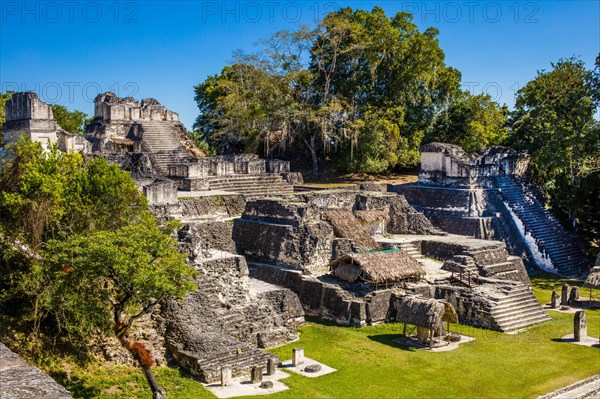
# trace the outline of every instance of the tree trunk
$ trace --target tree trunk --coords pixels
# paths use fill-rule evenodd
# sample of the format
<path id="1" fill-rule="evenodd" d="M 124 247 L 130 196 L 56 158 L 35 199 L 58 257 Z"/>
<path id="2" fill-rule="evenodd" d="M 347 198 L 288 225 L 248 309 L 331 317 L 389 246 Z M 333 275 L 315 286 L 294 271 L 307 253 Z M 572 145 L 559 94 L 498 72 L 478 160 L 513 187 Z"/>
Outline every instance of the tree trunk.
<path id="1" fill-rule="evenodd" d="M 153 395 L 152 398 L 155 399 L 167 399 L 166 392 L 163 387 L 159 385 L 152 372 L 150 367 L 144 365 L 142 361 L 138 358 L 138 354 L 133 352 L 130 348 L 131 347 L 127 344 L 128 340 L 125 336 L 125 332 L 120 329 L 117 333 L 117 337 L 122 346 L 127 350 L 138 364 L 142 370 L 145 376 Z"/>
<path id="2" fill-rule="evenodd" d="M 310 139 L 310 143 L 311 144 L 307 143 L 311 156 L 312 162 L 312 170 L 313 174 L 317 174 L 319 170 L 317 154 L 315 144 L 315 138 L 313 135 Z"/>
<path id="3" fill-rule="evenodd" d="M 167 399 L 166 393 L 163 387 L 159 385 L 154 376 L 150 368 L 148 367 L 142 367 L 142 369 L 153 394 L 153 399 Z"/>

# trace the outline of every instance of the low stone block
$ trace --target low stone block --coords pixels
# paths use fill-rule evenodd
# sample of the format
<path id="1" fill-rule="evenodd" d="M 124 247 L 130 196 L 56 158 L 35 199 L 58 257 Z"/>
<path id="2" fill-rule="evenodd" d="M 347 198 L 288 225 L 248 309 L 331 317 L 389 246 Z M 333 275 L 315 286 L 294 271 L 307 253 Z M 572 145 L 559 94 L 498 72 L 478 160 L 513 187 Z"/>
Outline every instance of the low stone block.
<path id="1" fill-rule="evenodd" d="M 273 388 L 273 382 L 271 381 L 263 381 L 260 385 L 259 387 L 265 389 Z"/>
<path id="2" fill-rule="evenodd" d="M 315 373 L 321 371 L 322 368 L 320 364 L 313 364 L 306 366 L 304 369 L 305 372 L 310 373 Z"/>

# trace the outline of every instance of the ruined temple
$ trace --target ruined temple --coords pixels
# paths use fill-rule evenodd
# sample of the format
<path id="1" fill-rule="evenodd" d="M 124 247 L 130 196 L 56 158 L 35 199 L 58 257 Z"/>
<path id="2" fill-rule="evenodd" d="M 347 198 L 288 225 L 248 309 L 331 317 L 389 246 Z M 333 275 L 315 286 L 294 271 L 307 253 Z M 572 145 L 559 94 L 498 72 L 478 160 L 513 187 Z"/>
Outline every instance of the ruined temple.
<path id="1" fill-rule="evenodd" d="M 161 365 L 171 360 L 208 384 L 219 380 L 222 368 L 230 370 L 233 377 L 248 377 L 253 369 L 277 360 L 265 350 L 294 340 L 306 314 L 343 325 L 363 326 L 387 322 L 411 323 L 437 334 L 442 321 L 455 321 L 500 331 L 513 331 L 550 319 L 533 295 L 526 267 L 550 258 L 552 267 L 564 274 L 579 272 L 581 258 L 570 240 L 523 182 L 529 162 L 528 156 L 496 146 L 469 155 L 456 146 L 434 143 L 422 147 L 422 164 L 418 184 L 398 185 L 361 184 L 354 189 L 295 192 L 303 177 L 292 170 L 288 161 L 262 159 L 252 154 L 207 157 L 190 142 L 177 114 L 153 99 L 118 98 L 114 93 L 103 93 L 95 99 L 94 117 L 83 136 L 72 137 L 57 126 L 49 105 L 41 102 L 34 93 L 16 93 L 7 104 L 7 121 L 3 128 L 8 142 L 18 139 L 21 130 L 34 140 L 105 158 L 130 172 L 149 201 L 149 205 L 159 222 L 177 219 L 183 223 L 177 238 L 190 266 L 199 272 L 195 282 L 198 289 L 179 301 L 169 300 L 143 322 L 133 336 L 151 348 Z M 99 343 L 106 358 L 111 359 L 110 343 Z"/>
<path id="2" fill-rule="evenodd" d="M 13 94 L 11 98 L 6 102 L 5 107 L 6 122 L 3 124 L 2 129 L 4 133 L 4 143 L 7 144 L 15 142 L 24 136 L 35 142 L 40 142 L 45 148 L 49 145 L 58 143 L 60 149 L 65 152 L 72 151 L 81 152 L 87 150 L 88 144 L 84 138 L 80 135 L 67 132 L 60 128 L 53 115 L 52 108 L 49 104 L 40 101 L 38 95 L 33 92 L 21 92 Z"/>
<path id="3" fill-rule="evenodd" d="M 479 238 L 501 240 L 505 242 L 511 254 L 522 257 L 530 269 L 541 269 L 571 277 L 587 273 L 590 263 L 575 243 L 573 238 L 544 206 L 538 197 L 535 188 L 527 183 L 526 175 L 529 167 L 529 156 L 503 147 L 492 147 L 478 150 L 475 154 L 467 154 L 458 146 L 440 143 L 431 143 L 421 147 L 421 167 L 418 184 L 390 186 L 389 190 L 403 195 L 411 205 L 425 214 L 435 226 L 447 232 Z"/>

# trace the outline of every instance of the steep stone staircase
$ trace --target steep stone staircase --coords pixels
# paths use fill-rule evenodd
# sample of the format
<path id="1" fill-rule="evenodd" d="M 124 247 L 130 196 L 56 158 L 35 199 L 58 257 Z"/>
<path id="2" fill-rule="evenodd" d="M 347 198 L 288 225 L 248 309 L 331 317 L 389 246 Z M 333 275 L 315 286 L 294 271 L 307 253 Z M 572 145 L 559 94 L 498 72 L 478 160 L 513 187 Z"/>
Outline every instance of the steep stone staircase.
<path id="1" fill-rule="evenodd" d="M 159 171 L 166 174 L 169 166 L 184 162 L 190 157 L 181 144 L 175 125 L 168 122 L 152 121 L 143 121 L 139 123 L 142 130 L 142 141 L 145 148 L 151 155 L 152 162 Z"/>
<path id="2" fill-rule="evenodd" d="M 293 193 L 293 186 L 288 182 L 279 174 L 245 175 L 240 173 L 239 175 L 221 176 L 212 176 L 207 179 L 210 190 L 215 190 L 230 191 L 242 194 L 248 197 L 257 197 L 281 194 L 289 194 Z"/>
<path id="3" fill-rule="evenodd" d="M 518 284 L 518 285 L 503 288 L 502 290 L 506 295 L 500 298 L 491 309 L 491 315 L 499 330 L 504 332 L 517 330 L 532 325 L 550 320 L 549 316 L 540 305 L 532 293 L 531 288 L 525 285 Z"/>
<path id="4" fill-rule="evenodd" d="M 547 256 L 558 273 L 564 276 L 573 277 L 579 276 L 586 272 L 589 267 L 589 261 L 574 243 L 569 234 L 535 196 L 511 176 L 502 176 L 495 179 L 502 198 L 523 225 L 526 233 L 530 233 L 535 240 L 539 252 Z"/>

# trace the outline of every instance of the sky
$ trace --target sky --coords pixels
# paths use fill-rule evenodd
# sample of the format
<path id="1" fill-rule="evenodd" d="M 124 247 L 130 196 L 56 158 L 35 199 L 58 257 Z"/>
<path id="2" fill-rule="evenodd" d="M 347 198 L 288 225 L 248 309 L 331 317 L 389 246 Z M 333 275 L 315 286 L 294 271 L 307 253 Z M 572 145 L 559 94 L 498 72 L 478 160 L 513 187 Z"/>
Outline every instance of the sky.
<path id="1" fill-rule="evenodd" d="M 390 17 L 401 11 L 414 13 L 414 21 L 422 31 L 430 26 L 438 28 L 440 45 L 446 56 L 446 64 L 461 70 L 463 88 L 475 94 L 486 93 L 501 104 L 513 107 L 515 91 L 536 76 L 538 70 L 551 69 L 550 63 L 573 56 L 580 57 L 589 69 L 600 52 L 600 1 L 246 1 L 41 1 L 29 2 L 0 0 L 0 91 L 36 91 L 44 102 L 61 104 L 93 115 L 93 99 L 99 93 L 111 90 L 120 96 L 132 96 L 138 99 L 152 97 L 179 114 L 184 125 L 190 130 L 198 112 L 194 99 L 193 87 L 231 62 L 233 51 L 240 49 L 249 53 L 257 51 L 260 41 L 281 30 L 292 30 L 305 23 L 313 26 L 329 12 L 344 7 L 370 10 L 379 4 Z"/>

